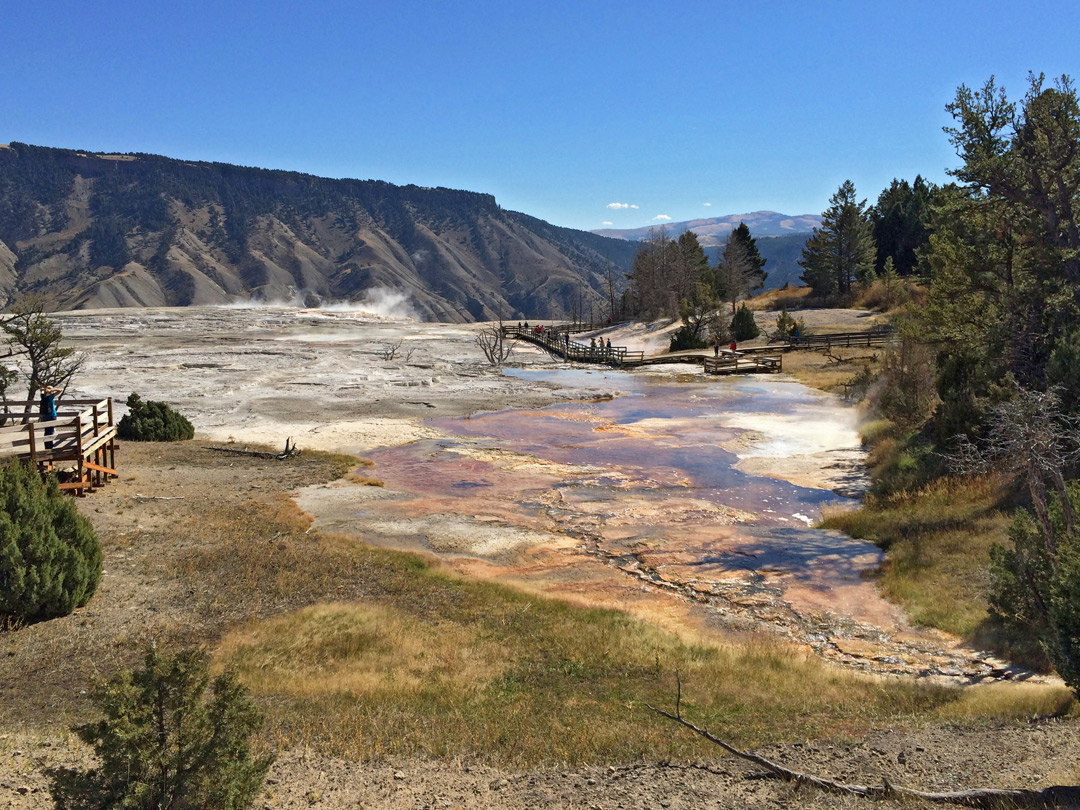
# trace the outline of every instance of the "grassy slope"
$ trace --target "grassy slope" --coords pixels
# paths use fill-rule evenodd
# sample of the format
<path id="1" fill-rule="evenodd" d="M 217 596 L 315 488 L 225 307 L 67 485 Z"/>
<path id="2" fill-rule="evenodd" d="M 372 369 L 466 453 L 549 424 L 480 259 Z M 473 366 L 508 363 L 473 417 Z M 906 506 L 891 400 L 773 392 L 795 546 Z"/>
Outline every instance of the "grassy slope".
<path id="1" fill-rule="evenodd" d="M 240 512 L 218 514 L 219 526 L 203 527 L 224 540 L 189 553 L 178 568 L 181 581 L 212 595 L 224 633 L 216 650 L 216 665 L 236 667 L 267 709 L 272 742 L 282 746 L 306 745 L 359 760 L 405 755 L 476 758 L 507 764 L 602 762 L 703 756 L 709 749 L 668 727 L 645 709 L 646 702 L 670 705 L 681 672 L 684 712 L 743 745 L 847 733 L 874 726 L 893 726 L 946 716 L 965 721 L 988 712 L 1016 718 L 1061 711 L 1071 701 L 1065 690 L 1029 688 L 970 693 L 854 674 L 826 665 L 792 646 L 750 635 L 723 644 L 682 638 L 616 612 L 579 608 L 498 586 L 462 580 L 413 555 L 376 549 L 319 533 L 286 501 L 275 510 L 245 505 Z"/>

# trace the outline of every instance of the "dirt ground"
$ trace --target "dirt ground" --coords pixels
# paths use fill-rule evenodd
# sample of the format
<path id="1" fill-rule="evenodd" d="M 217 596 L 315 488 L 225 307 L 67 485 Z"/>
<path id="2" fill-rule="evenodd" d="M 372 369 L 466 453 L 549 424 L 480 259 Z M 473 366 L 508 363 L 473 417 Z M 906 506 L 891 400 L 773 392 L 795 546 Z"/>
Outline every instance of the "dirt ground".
<path id="1" fill-rule="evenodd" d="M 313 456 L 285 463 L 217 452 L 198 441 L 177 445 L 122 444 L 119 454 L 125 476 L 79 501 L 80 509 L 96 524 L 105 548 L 106 566 L 102 585 L 91 604 L 72 615 L 0 636 L 0 808 L 36 809 L 50 806 L 49 768 L 90 766 L 92 756 L 67 729 L 88 715 L 86 692 L 95 680 L 134 660 L 138 647 L 150 637 L 213 640 L 230 624 L 247 616 L 271 614 L 294 607 L 284 602 L 222 607 L 209 594 L 186 588 L 175 572 L 203 535 L 214 543 L 215 526 L 205 525 L 205 533 L 178 529 L 205 522 L 206 503 L 225 513 L 252 504 L 282 504 L 282 494 L 341 470 L 342 464 Z M 866 802 L 793 788 L 763 774 L 759 768 L 724 755 L 705 762 L 599 763 L 591 767 L 508 771 L 464 761 L 404 761 L 357 763 L 296 750 L 280 752 L 257 808 L 522 808 L 859 807 Z M 1080 729 L 1073 720 L 1038 720 L 1026 724 L 963 729 L 937 725 L 914 730 L 875 731 L 869 737 L 790 742 L 757 751 L 791 767 L 854 783 L 890 782 L 925 789 L 955 789 L 967 786 L 1038 786 L 1075 781 L 1080 750 Z"/>

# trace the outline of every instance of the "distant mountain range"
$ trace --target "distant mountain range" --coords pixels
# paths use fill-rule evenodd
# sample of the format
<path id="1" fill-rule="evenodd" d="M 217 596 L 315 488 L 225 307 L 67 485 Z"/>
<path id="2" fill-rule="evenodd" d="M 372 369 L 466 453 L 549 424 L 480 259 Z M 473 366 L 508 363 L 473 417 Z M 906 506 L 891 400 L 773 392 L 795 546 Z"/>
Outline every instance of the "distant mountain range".
<path id="1" fill-rule="evenodd" d="M 756 211 L 756 212 L 677 222 L 661 223 L 667 233 L 676 236 L 688 230 L 695 232 L 704 248 L 725 244 L 728 234 L 742 222 L 746 224 L 754 237 L 790 236 L 796 234 L 808 234 L 821 224 L 821 216 L 810 214 L 792 216 L 771 211 Z M 637 241 L 647 238 L 662 225 L 658 225 L 629 229 L 594 229 L 592 233 L 607 237 Z"/>
<path id="2" fill-rule="evenodd" d="M 356 302 L 393 295 L 423 319 L 453 322 L 496 319 L 557 318 L 605 307 L 611 293 L 619 294 L 638 248 L 635 243 L 553 225 L 525 214 L 503 210 L 491 195 L 440 188 L 399 186 L 379 181 L 337 180 L 296 173 L 172 159 L 148 154 L 102 154 L 13 143 L 0 147 L 0 306 L 27 294 L 41 295 L 52 309 L 219 304 L 247 298 L 267 301 Z"/>

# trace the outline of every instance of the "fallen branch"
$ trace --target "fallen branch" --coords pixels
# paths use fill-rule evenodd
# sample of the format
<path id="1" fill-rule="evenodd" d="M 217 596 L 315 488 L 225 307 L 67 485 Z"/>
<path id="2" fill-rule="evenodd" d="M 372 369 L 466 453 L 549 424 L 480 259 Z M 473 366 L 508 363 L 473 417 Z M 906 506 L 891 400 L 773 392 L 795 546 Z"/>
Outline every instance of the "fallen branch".
<path id="1" fill-rule="evenodd" d="M 141 494 L 136 494 L 132 498 L 140 501 L 157 500 L 161 500 L 163 501 L 184 499 L 184 496 L 148 496 Z"/>
<path id="2" fill-rule="evenodd" d="M 894 799 L 918 799 L 935 803 L 950 803 L 982 808 L 998 808 L 1002 807 L 1035 808 L 1074 807 L 1080 805 L 1080 785 L 1053 786 L 1041 789 L 977 789 L 939 793 L 922 791 L 891 784 L 884 778 L 882 785 L 867 785 L 847 784 L 791 769 L 756 754 L 738 749 L 685 719 L 681 714 L 681 680 L 678 680 L 678 690 L 674 714 L 647 704 L 650 710 L 687 728 L 731 754 L 762 767 L 783 781 L 813 787 L 829 793 L 877 800 Z"/>
<path id="3" fill-rule="evenodd" d="M 227 447 L 211 446 L 206 448 L 208 450 L 232 454 L 279 460 L 284 460 L 298 456 L 301 451 L 296 447 L 295 443 L 290 446 L 291 436 L 286 440 L 284 452 L 279 453 L 275 453 L 271 451 L 257 451 Z"/>

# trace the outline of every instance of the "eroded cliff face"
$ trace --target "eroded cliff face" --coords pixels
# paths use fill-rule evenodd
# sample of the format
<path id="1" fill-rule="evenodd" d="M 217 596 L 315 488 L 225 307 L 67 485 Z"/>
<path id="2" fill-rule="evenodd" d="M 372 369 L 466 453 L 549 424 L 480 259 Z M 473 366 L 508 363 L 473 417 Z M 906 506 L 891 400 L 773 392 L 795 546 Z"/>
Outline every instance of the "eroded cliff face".
<path id="1" fill-rule="evenodd" d="M 553 318 L 604 313 L 631 260 L 634 247 L 502 210 L 491 196 L 469 192 L 396 186 L 374 181 L 330 180 L 292 173 L 177 161 L 150 155 L 97 155 L 14 144 L 0 151 L 0 292 L 5 303 L 27 294 L 42 295 L 54 309 L 206 305 L 243 299 L 302 302 L 357 301 L 391 293 L 419 319 L 455 322 L 498 319 Z"/>

